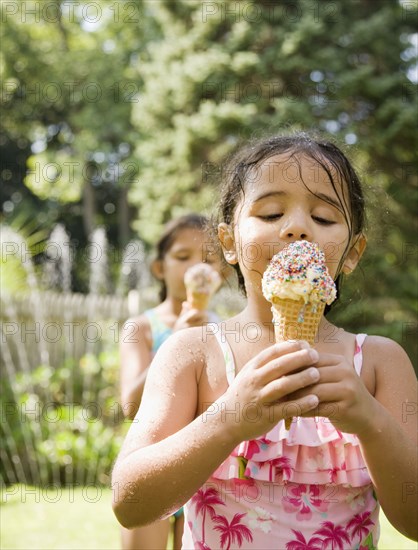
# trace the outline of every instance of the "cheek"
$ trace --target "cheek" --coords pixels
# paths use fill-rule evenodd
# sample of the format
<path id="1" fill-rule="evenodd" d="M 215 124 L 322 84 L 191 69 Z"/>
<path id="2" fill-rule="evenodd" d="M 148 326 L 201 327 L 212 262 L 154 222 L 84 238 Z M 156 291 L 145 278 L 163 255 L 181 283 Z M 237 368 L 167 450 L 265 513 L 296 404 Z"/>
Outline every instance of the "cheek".
<path id="1" fill-rule="evenodd" d="M 329 241 L 322 246 L 325 256 L 326 264 L 329 270 L 331 276 L 335 278 L 338 270 L 341 266 L 341 259 L 345 256 L 346 252 L 347 241 L 339 242 L 333 241 Z"/>
<path id="2" fill-rule="evenodd" d="M 247 220 L 239 226 L 238 231 L 235 235 L 240 264 L 241 262 L 246 269 L 254 269 L 260 262 L 264 263 L 272 256 L 271 251 L 275 243 L 274 234 L 265 227 L 261 227 L 255 220 Z"/>
<path id="3" fill-rule="evenodd" d="M 182 279 L 186 270 L 189 266 L 185 263 L 173 259 L 173 260 L 167 262 L 166 265 L 166 273 L 167 275 L 170 279 L 175 280 Z"/>

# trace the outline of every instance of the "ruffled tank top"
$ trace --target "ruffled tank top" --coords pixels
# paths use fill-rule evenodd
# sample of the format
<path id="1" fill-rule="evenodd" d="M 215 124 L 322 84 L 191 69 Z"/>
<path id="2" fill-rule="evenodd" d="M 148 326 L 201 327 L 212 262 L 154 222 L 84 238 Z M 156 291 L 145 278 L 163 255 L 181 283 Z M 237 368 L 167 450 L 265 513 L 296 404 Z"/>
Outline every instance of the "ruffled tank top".
<path id="1" fill-rule="evenodd" d="M 288 432 L 282 420 L 268 433 L 254 440 L 242 442 L 216 470 L 208 480 L 185 505 L 185 524 L 182 549 L 187 550 L 243 549 L 266 550 L 318 550 L 322 549 L 363 550 L 376 548 L 379 536 L 379 507 L 368 471 L 362 456 L 358 436 L 337 431 L 328 418 L 300 418 L 294 418 Z M 232 352 L 223 334 L 215 332 L 224 355 L 228 384 L 235 378 L 235 367 Z M 362 345 L 367 335 L 361 334 L 356 337 L 354 368 L 359 376 L 362 368 Z"/>

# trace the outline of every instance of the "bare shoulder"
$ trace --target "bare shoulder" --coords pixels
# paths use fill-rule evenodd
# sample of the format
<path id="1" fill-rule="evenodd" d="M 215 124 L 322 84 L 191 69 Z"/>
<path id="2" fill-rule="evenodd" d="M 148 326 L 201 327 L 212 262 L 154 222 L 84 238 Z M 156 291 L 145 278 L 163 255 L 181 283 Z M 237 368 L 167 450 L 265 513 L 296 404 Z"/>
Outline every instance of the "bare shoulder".
<path id="1" fill-rule="evenodd" d="M 144 315 L 133 317 L 126 320 L 123 324 L 121 328 L 120 335 L 120 344 L 137 344 L 143 342 L 145 338 L 146 344 L 151 344 L 151 329 L 148 318 Z"/>
<path id="2" fill-rule="evenodd" d="M 416 421 L 405 421 L 405 412 L 408 408 L 410 403 L 416 403 L 417 387 L 417 379 L 409 357 L 401 346 L 389 338 L 377 336 L 371 336 L 366 339 L 363 349 L 363 361 L 366 366 L 374 370 L 376 383 L 374 397 L 391 412 L 394 417 L 399 421 L 400 425 L 410 433 L 412 438 L 416 427 Z"/>
<path id="3" fill-rule="evenodd" d="M 200 374 L 206 363 L 206 357 L 204 343 L 202 336 L 202 327 L 179 330 L 171 335 L 159 348 L 151 364 L 146 381 L 140 407 L 137 414 L 138 424 L 134 430 L 135 434 L 142 434 L 141 438 L 149 443 L 158 441 L 177 431 L 189 423 L 195 418 L 198 405 L 198 390 Z"/>
<path id="4" fill-rule="evenodd" d="M 364 361 L 373 366 L 377 377 L 395 372 L 398 377 L 402 373 L 409 373 L 414 374 L 413 368 L 410 360 L 404 349 L 396 342 L 392 339 L 380 336 L 368 336 L 365 341 L 363 347 L 363 351 Z"/>
<path id="5" fill-rule="evenodd" d="M 122 328 L 124 330 L 129 329 L 127 328 L 132 327 L 145 328 L 150 326 L 149 321 L 146 315 L 143 314 L 138 316 L 132 317 L 128 319 L 123 323 Z"/>
<path id="6" fill-rule="evenodd" d="M 159 349 L 153 362 L 164 367 L 171 363 L 175 362 L 177 373 L 183 370 L 187 370 L 189 373 L 192 368 L 198 381 L 202 371 L 206 366 L 209 348 L 208 347 L 209 336 L 206 333 L 206 327 L 193 327 L 177 331 L 170 336 L 162 345 Z"/>

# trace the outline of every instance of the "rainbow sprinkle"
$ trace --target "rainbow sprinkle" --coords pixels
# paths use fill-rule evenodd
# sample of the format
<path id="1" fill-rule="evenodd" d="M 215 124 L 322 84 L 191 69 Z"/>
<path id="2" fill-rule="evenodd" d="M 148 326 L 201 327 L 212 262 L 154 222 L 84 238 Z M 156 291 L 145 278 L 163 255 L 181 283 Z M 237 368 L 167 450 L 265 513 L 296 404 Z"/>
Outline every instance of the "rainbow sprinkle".
<path id="1" fill-rule="evenodd" d="M 330 304 L 336 299 L 336 286 L 325 264 L 325 255 L 316 244 L 305 241 L 297 241 L 287 245 L 283 250 L 273 256 L 263 276 L 262 283 L 262 288 L 265 298 L 271 302 L 276 298 L 281 299 L 304 300 L 305 304 L 317 304 L 321 302 Z M 303 323 L 303 310 L 300 315 Z"/>

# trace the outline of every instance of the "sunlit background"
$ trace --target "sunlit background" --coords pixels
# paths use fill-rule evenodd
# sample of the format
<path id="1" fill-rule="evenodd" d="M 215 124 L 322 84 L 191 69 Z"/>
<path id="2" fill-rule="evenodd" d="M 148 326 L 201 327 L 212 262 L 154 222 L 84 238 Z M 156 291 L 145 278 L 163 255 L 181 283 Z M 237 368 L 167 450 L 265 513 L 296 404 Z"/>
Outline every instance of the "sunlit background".
<path id="1" fill-rule="evenodd" d="M 344 282 L 343 299 L 331 317 L 350 331 L 387 335 L 402 344 L 417 369 L 417 199 L 416 152 L 418 3 L 410 0 L 299 0 L 259 1 L 135 0 L 46 0 L 38 1 L 2 0 L 1 7 L 2 79 L 0 136 L 2 229 L 2 392 L 1 475 L 7 525 L 3 524 L 2 548 L 24 548 L 27 543 L 21 528 L 25 517 L 35 518 L 32 533 L 39 548 L 118 548 L 118 528 L 110 513 L 109 473 L 126 429 L 118 403 L 118 332 L 125 318 L 157 303 L 157 292 L 148 269 L 152 247 L 164 223 L 174 216 L 195 210 L 209 215 L 215 210 L 224 159 L 244 139 L 294 129 L 321 130 L 343 146 L 364 180 L 368 204 L 368 248 L 360 269 Z M 213 305 L 223 317 L 241 305 L 233 285 L 223 290 Z M 381 548 L 415 548 L 388 528 Z M 87 519 L 88 541 L 73 534 L 72 524 Z"/>

